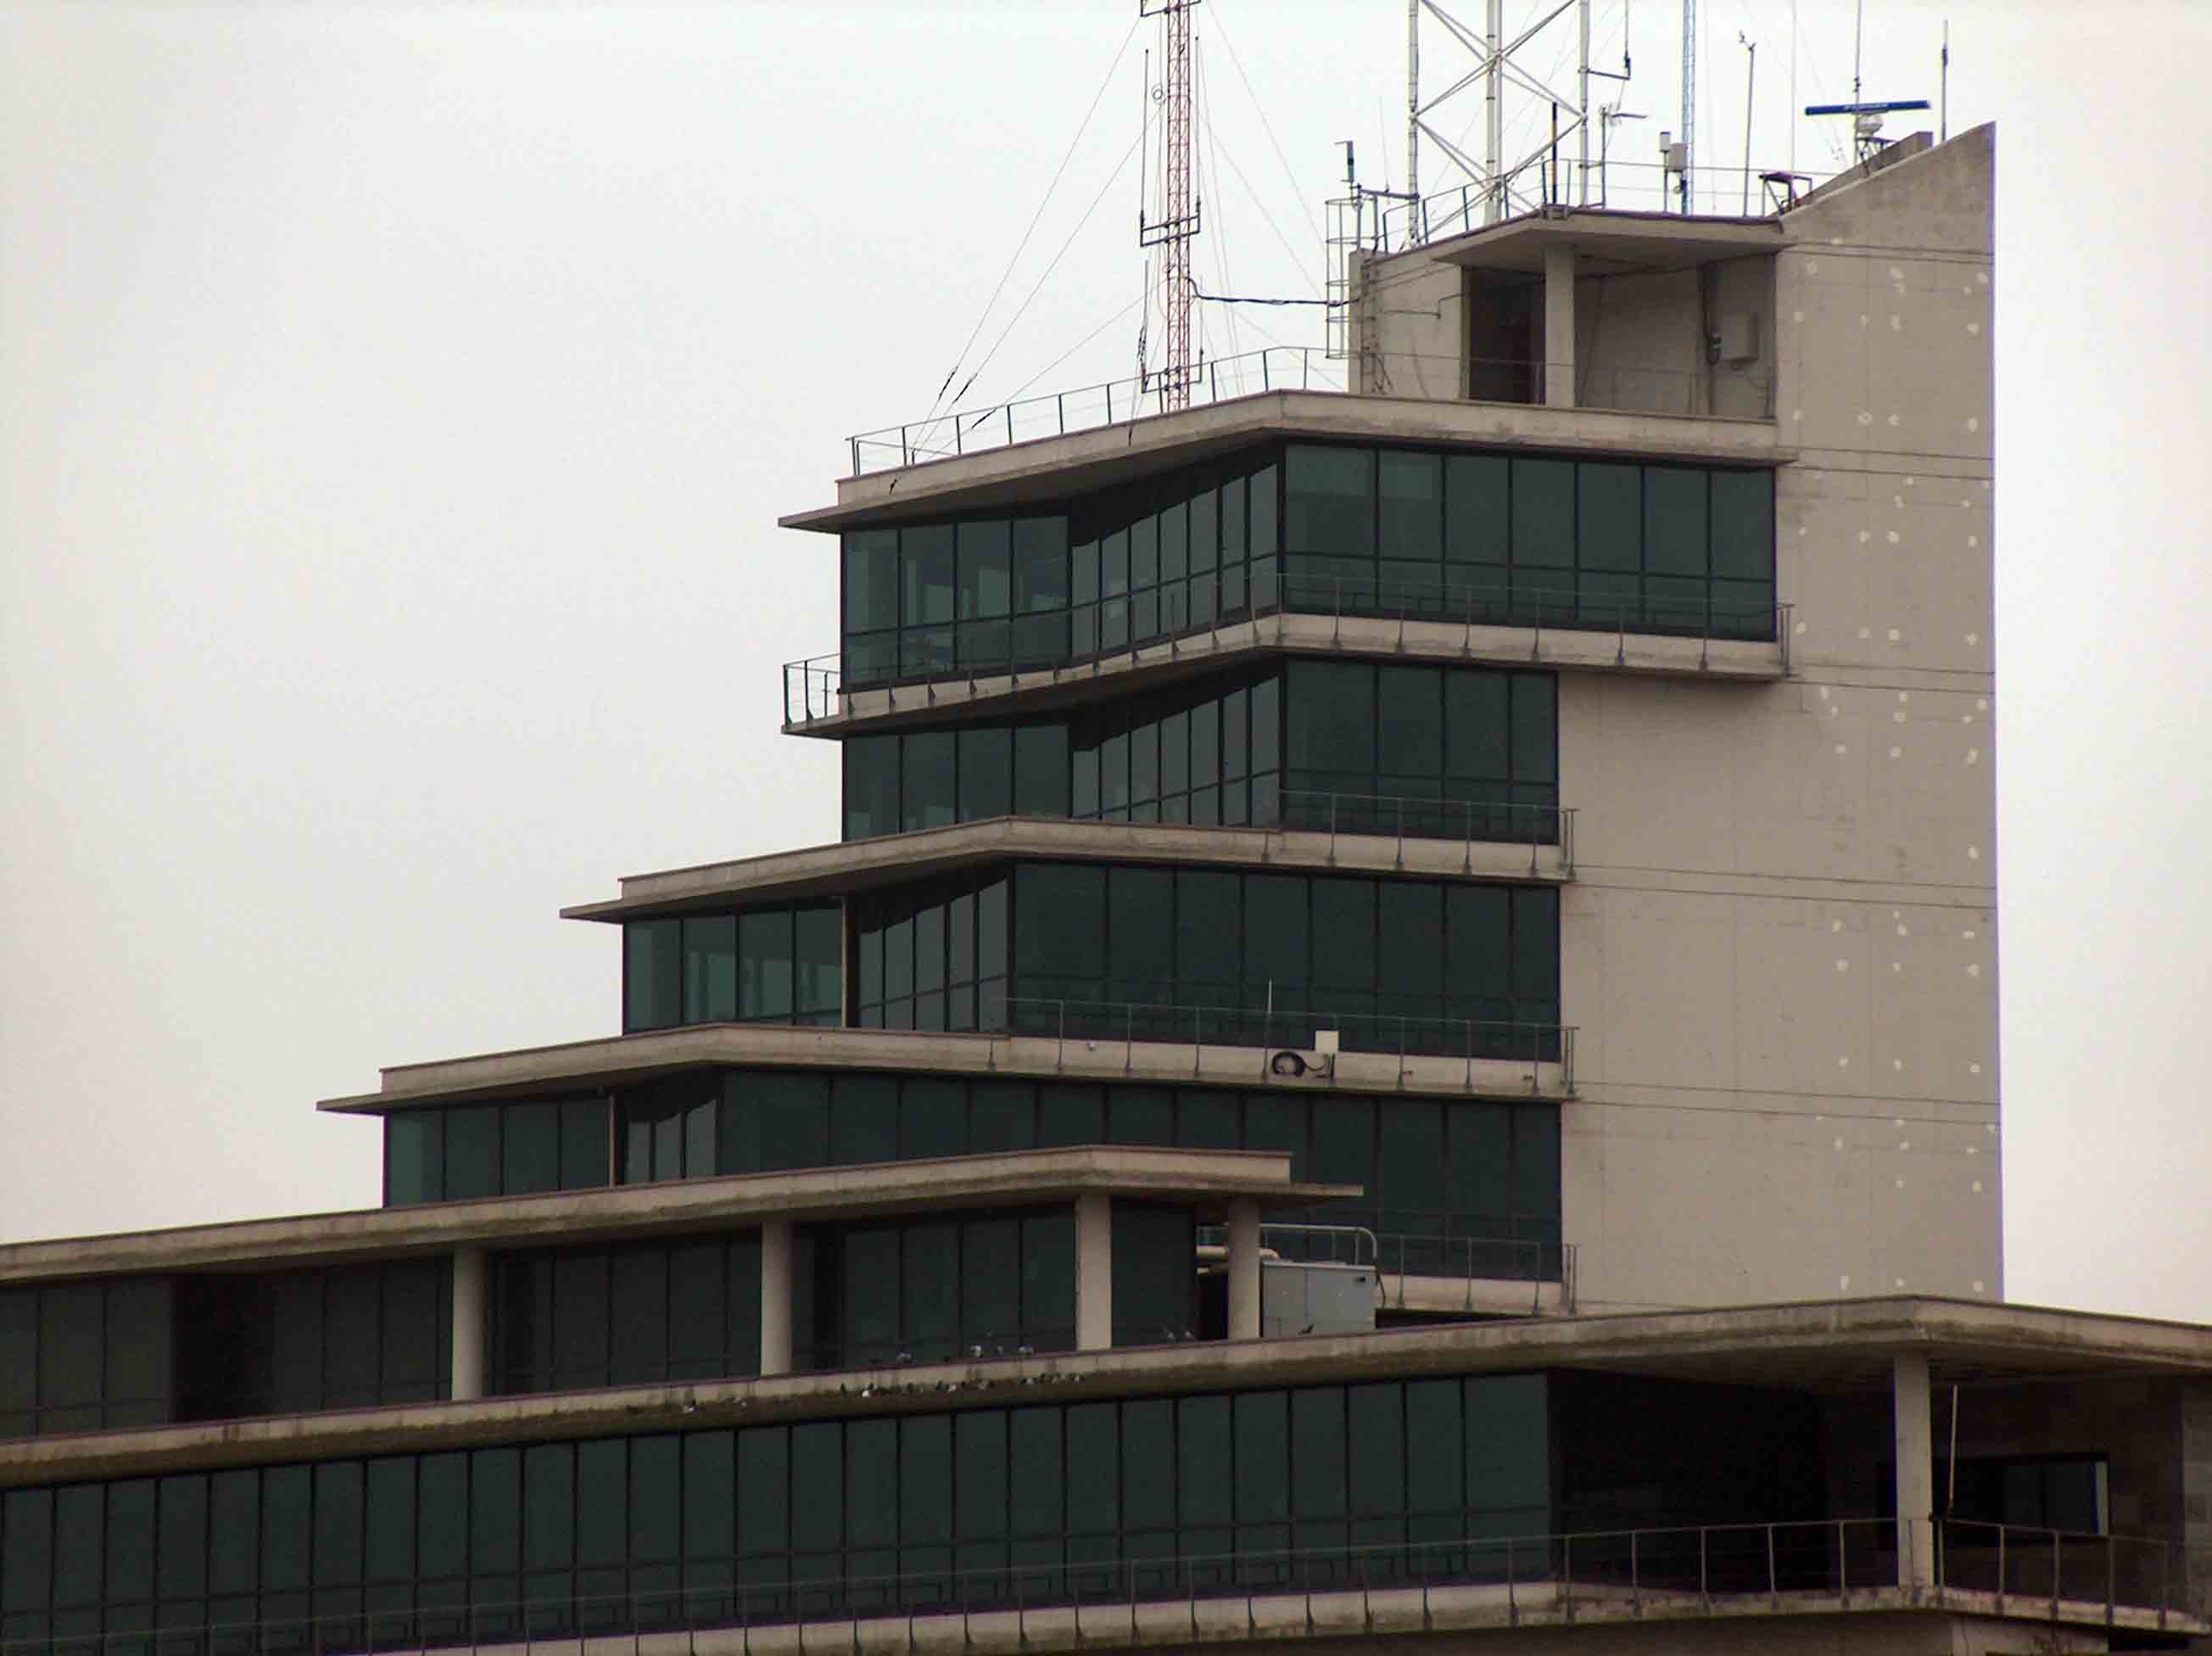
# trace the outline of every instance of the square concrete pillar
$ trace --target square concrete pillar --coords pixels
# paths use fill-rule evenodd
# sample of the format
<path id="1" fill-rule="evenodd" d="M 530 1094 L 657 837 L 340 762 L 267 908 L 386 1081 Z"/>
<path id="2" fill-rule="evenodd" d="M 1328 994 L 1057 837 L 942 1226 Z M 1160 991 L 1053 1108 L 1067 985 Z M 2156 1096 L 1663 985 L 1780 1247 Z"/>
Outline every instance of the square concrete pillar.
<path id="1" fill-rule="evenodd" d="M 764 1377 L 790 1373 L 793 1368 L 793 1226 L 790 1220 L 764 1221 L 761 1232 L 760 1317 L 760 1374 Z"/>
<path id="2" fill-rule="evenodd" d="M 1248 1199 L 1231 1202 L 1227 1228 L 1227 1335 L 1232 1340 L 1258 1339 L 1261 1335 L 1261 1235 L 1260 1214 L 1256 1202 Z"/>
<path id="3" fill-rule="evenodd" d="M 1077 1348 L 1082 1350 L 1109 1349 L 1112 1345 L 1113 1269 L 1110 1198 L 1103 1193 L 1087 1193 L 1078 1196 L 1075 1205 L 1076 1251 Z"/>
<path id="4" fill-rule="evenodd" d="M 1572 247 L 1554 245 L 1547 247 L 1545 257 L 1543 402 L 1547 406 L 1571 407 L 1575 405 L 1576 362 L 1575 287 L 1577 257 Z"/>
<path id="5" fill-rule="evenodd" d="M 1910 1591 L 1934 1586 L 1936 1579 L 1933 1515 L 1934 1467 L 1929 1371 L 1925 1354 L 1913 1352 L 1898 1355 L 1893 1363 L 1893 1396 L 1896 1476 L 1896 1509 L 1899 1523 L 1899 1586 Z"/>
<path id="6" fill-rule="evenodd" d="M 484 1397 L 487 1385 L 488 1260 L 482 1248 L 458 1248 L 452 1256 L 451 1398 L 457 1402 Z"/>

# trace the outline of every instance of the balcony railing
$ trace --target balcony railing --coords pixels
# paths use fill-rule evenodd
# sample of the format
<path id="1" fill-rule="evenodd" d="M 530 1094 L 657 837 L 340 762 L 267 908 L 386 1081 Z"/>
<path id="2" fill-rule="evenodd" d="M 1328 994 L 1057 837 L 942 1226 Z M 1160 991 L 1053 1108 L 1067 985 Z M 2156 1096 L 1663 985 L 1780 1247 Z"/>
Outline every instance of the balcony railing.
<path id="1" fill-rule="evenodd" d="M 1401 862 L 1407 838 L 1462 842 L 1466 848 L 1466 867 L 1471 871 L 1475 843 L 1527 844 L 1530 849 L 1529 873 L 1539 872 L 1538 850 L 1544 846 L 1559 847 L 1563 874 L 1572 876 L 1575 808 L 1484 801 L 1465 801 L 1283 788 L 1275 821 L 1255 822 L 1254 827 L 1328 834 L 1332 859 L 1339 836 L 1395 838 Z"/>
<path id="2" fill-rule="evenodd" d="M 1528 1064 L 1528 1091 L 1541 1093 L 1540 1065 L 1558 1066 L 1563 1092 L 1572 1094 L 1575 1026 L 1539 1022 L 1430 1018 L 1297 1008 L 1276 1009 L 1012 995 L 1006 999 L 1006 1034 L 1054 1039 L 1060 1048 L 1057 1067 L 1065 1068 L 1066 1043 L 1119 1043 L 1125 1050 L 1124 1068 L 1133 1068 L 1133 1048 L 1139 1044 L 1189 1046 L 1195 1075 L 1206 1047 L 1255 1047 L 1255 1072 L 1267 1075 L 1273 1052 L 1309 1050 L 1317 1032 L 1334 1031 L 1344 1053 L 1465 1061 L 1468 1091 L 1474 1091 L 1478 1061 Z"/>
<path id="3" fill-rule="evenodd" d="M 854 435 L 848 440 L 854 477 L 1095 429 L 1169 411 L 1164 375 L 1149 374 L 933 417 Z M 1319 348 L 1283 346 L 1205 361 L 1192 372 L 1188 405 L 1195 407 L 1272 391 L 1344 391 L 1346 367 Z"/>
<path id="4" fill-rule="evenodd" d="M 1540 1288 L 1550 1282 L 1562 1285 L 1562 1309 L 1572 1312 L 1577 1245 L 1553 1238 L 1519 1234 L 1524 1229 L 1557 1230 L 1556 1224 L 1507 1218 L 1489 1222 L 1472 1218 L 1463 1222 L 1473 1233 L 1456 1236 L 1413 1235 L 1352 1224 L 1262 1223 L 1261 1245 L 1289 1261 L 1369 1267 L 1399 1283 L 1395 1302 L 1378 1287 L 1378 1304 L 1405 1307 L 1407 1276 L 1462 1282 L 1467 1286 L 1463 1309 L 1475 1310 L 1474 1290 L 1476 1283 L 1527 1282 L 1540 1290 L 1531 1300 L 1531 1314 L 1541 1311 Z M 1196 1233 L 1200 1245 L 1226 1245 L 1226 1227 L 1201 1225 Z"/>
<path id="5" fill-rule="evenodd" d="M 1783 673 L 1790 672 L 1790 604 L 1761 602 L 1737 607 L 1705 597 L 1693 603 L 1662 595 L 1624 600 L 1560 590 L 1574 572 L 1531 569 L 1519 582 L 1462 582 L 1387 575 L 1283 575 L 1271 594 L 1224 611 L 1219 603 L 1224 578 L 1218 572 L 1186 577 L 1190 602 L 1176 608 L 1193 620 L 1139 638 L 1115 636 L 1117 612 L 1126 630 L 1127 598 L 1109 599 L 1048 614 L 1024 617 L 1025 643 L 1036 638 L 1039 624 L 1052 624 L 1054 648 L 1015 649 L 1015 630 L 1003 620 L 910 631 L 896 661 L 874 651 L 856 661 L 836 652 L 784 665 L 784 724 L 790 728 L 844 714 L 851 691 L 885 689 L 896 709 L 899 686 L 919 689 L 906 708 L 934 705 L 942 686 L 964 684 L 970 697 L 983 679 L 1060 681 L 1066 670 L 1164 645 L 1171 659 L 1221 649 L 1220 633 L 1273 615 L 1328 618 L 1340 642 L 1345 620 L 1396 623 L 1401 648 L 1408 623 L 1463 627 L 1511 627 L 1533 632 L 1528 659 L 1540 661 L 1544 632 L 1616 633 L 1615 665 L 1626 666 L 1629 636 L 1680 637 L 1700 642 L 1698 668 L 1709 666 L 1712 643 L 1759 642 L 1777 644 Z M 1075 648 L 1078 638 L 1107 641 Z"/>
<path id="6" fill-rule="evenodd" d="M 425 1576 L 374 1587 L 377 1608 L 359 1607 L 360 1587 L 338 1590 L 357 1606 L 318 1616 L 151 1626 L 150 1604 L 133 1609 L 125 1631 L 71 1632 L 0 1641 L 0 1656 L 331 1656 L 373 1650 L 453 1648 L 714 1631 L 732 1635 L 730 1649 L 827 1647 L 917 1655 L 924 1650 L 1030 1651 L 1201 1640 L 1271 1638 L 1753 1614 L 1893 1614 L 1908 1605 L 2055 1624 L 2203 1635 L 2208 1623 L 2178 1603 L 2188 1577 L 2172 1543 L 1942 1520 L 1925 1527 L 1876 1518 L 1542 1534 L 1346 1547 L 1180 1553 L 1176 1531 L 1121 1533 L 1122 1556 L 1079 1559 L 1089 1545 L 1115 1546 L 1115 1537 L 1054 1536 L 1014 1543 L 1078 1555 L 1064 1562 L 819 1577 L 787 1556 L 691 1557 L 684 1567 L 690 1585 L 617 1593 L 514 1596 L 510 1573 L 483 1598 L 483 1577 Z M 2046 1560 L 2047 1579 L 2026 1590 L 1978 1567 L 1959 1574 L 1963 1536 L 1988 1535 L 1991 1556 Z M 1939 1568 L 1930 1587 L 1900 1587 L 1899 1561 L 1932 1527 Z M 1490 1513 L 1435 1515 L 1479 1530 Z M 535 1579 L 574 1580 L 566 1566 Z"/>

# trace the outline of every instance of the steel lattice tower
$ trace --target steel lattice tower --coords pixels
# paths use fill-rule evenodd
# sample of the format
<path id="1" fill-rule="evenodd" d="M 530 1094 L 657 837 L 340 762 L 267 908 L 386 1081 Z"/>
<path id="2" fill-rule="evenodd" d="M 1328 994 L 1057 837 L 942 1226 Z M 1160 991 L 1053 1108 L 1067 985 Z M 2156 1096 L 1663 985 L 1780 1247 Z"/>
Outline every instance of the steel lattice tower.
<path id="1" fill-rule="evenodd" d="M 1140 245 L 1160 249 L 1166 338 L 1164 364 L 1157 381 L 1163 410 L 1187 408 L 1196 373 L 1193 326 L 1194 285 L 1190 246 L 1200 228 L 1200 207 L 1194 183 L 1194 109 L 1190 14 L 1199 0 L 1139 0 L 1140 16 L 1158 15 L 1162 21 L 1163 71 L 1158 91 L 1162 137 L 1158 197 L 1161 217 L 1147 222 L 1140 213 Z"/>

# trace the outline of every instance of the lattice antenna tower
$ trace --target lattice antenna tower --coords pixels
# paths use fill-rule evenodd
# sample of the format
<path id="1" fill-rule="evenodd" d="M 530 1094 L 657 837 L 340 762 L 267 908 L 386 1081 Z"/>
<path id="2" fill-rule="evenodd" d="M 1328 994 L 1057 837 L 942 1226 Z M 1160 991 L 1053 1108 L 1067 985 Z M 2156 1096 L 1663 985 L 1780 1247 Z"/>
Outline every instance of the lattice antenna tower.
<path id="1" fill-rule="evenodd" d="M 1511 33 L 1507 32 L 1505 0 L 1485 0 L 1480 30 L 1439 0 L 1408 0 L 1407 188 L 1415 197 L 1405 241 L 1414 245 L 1444 228 L 1490 222 L 1551 203 L 1590 204 L 1595 191 L 1589 137 L 1598 115 L 1590 94 L 1593 79 L 1626 82 L 1629 76 L 1627 0 L 1623 3 L 1621 70 L 1594 69 L 1591 61 L 1591 0 L 1543 0 L 1532 21 Z M 1444 88 L 1425 96 L 1422 87 L 1424 29 L 1443 36 L 1473 59 Z M 1553 84 L 1534 65 L 1539 52 L 1557 53 L 1561 29 L 1575 29 L 1576 76 L 1569 87 Z M 1543 138 L 1518 158 L 1504 153 L 1509 108 L 1538 116 Z M 1472 154 L 1443 129 L 1480 94 L 1482 104 L 1482 154 Z M 1424 186 L 1420 159 L 1425 143 L 1440 153 L 1446 163 Z M 1437 204 L 1455 174 L 1464 179 L 1465 204 Z M 1426 208 L 1419 200 L 1425 186 L 1431 193 Z"/>
<path id="2" fill-rule="evenodd" d="M 1200 0 L 1139 0 L 1140 17 L 1158 17 L 1160 25 L 1161 76 L 1147 94 L 1158 107 L 1161 141 L 1156 194 L 1157 216 L 1140 205 L 1139 247 L 1158 253 L 1165 338 L 1163 364 L 1153 381 L 1164 411 L 1188 407 L 1198 369 L 1193 326 L 1195 287 L 1191 245 L 1200 229 L 1202 204 L 1196 191 L 1194 135 L 1194 109 L 1191 15 Z"/>

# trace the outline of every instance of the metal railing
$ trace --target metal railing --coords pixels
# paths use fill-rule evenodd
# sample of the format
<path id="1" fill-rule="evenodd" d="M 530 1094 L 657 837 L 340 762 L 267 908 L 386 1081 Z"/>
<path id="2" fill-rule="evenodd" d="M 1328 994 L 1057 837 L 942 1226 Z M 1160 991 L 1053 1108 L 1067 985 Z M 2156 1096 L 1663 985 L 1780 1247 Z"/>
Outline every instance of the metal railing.
<path id="1" fill-rule="evenodd" d="M 1397 1295 L 1384 1303 L 1406 1307 L 1406 1279 L 1410 1276 L 1459 1281 L 1466 1285 L 1462 1310 L 1474 1310 L 1474 1284 L 1500 1282 L 1561 1285 L 1561 1310 L 1573 1311 L 1577 1245 L 1544 1239 L 1509 1236 L 1426 1236 L 1390 1233 L 1382 1236 L 1380 1269 L 1385 1275 L 1397 1278 Z M 1541 1311 L 1540 1291 L 1531 1300 L 1531 1315 Z"/>
<path id="2" fill-rule="evenodd" d="M 1146 374 L 947 414 L 853 435 L 848 441 L 854 477 L 1126 422 L 1167 411 L 1167 384 L 1160 374 Z M 1188 405 L 1196 407 L 1274 390 L 1344 391 L 1345 366 L 1318 347 L 1279 346 L 1201 362 L 1192 373 Z"/>
<path id="3" fill-rule="evenodd" d="M 941 688 L 964 684 L 971 699 L 983 679 L 1005 679 L 996 689 L 1019 690 L 1025 676 L 1044 683 L 1065 682 L 1072 668 L 1095 676 L 1102 661 L 1161 646 L 1176 661 L 1203 637 L 1205 654 L 1218 653 L 1224 628 L 1250 628 L 1261 619 L 1299 615 L 1332 619 L 1332 642 L 1341 643 L 1346 620 L 1391 622 L 1399 629 L 1392 647 L 1403 650 L 1409 623 L 1462 627 L 1459 653 L 1472 656 L 1477 625 L 1531 630 L 1528 660 L 1541 662 L 1544 632 L 1616 633 L 1615 666 L 1626 667 L 1628 635 L 1699 640 L 1698 669 L 1709 668 L 1713 642 L 1776 644 L 1783 673 L 1791 672 L 1790 604 L 1722 605 L 1657 598 L 1626 600 L 1560 589 L 1574 572 L 1531 570 L 1519 584 L 1425 580 L 1395 575 L 1261 575 L 1249 584 L 1267 590 L 1247 594 L 1245 574 L 1205 573 L 1183 578 L 1188 604 L 1161 606 L 1192 618 L 1137 636 L 1129 632 L 1130 596 L 1118 596 L 1054 612 L 1048 618 L 1064 621 L 1061 650 L 1021 656 L 988 631 L 955 644 L 951 627 L 933 630 L 947 636 L 901 664 L 849 661 L 848 653 L 835 652 L 784 664 L 783 723 L 790 728 L 844 714 L 850 691 L 884 690 L 887 712 L 935 705 Z M 902 709 L 896 691 L 906 685 L 918 692 Z M 1238 644 L 1268 642 L 1249 635 Z M 980 624 L 1005 633 L 1003 623 Z"/>
<path id="4" fill-rule="evenodd" d="M 1156 1538 L 1158 1554 L 878 1574 L 796 1575 L 787 1555 L 690 1559 L 685 1586 L 615 1593 L 472 1598 L 469 1577 L 420 1578 L 374 1589 L 387 1608 L 349 1608 L 319 1616 L 154 1626 L 151 1603 L 122 1610 L 136 1629 L 7 1638 L 0 1656 L 345 1656 L 366 1651 L 512 1645 L 714 1630 L 750 1653 L 754 1630 L 785 1635 L 830 1625 L 841 1648 L 915 1653 L 927 1648 L 1044 1648 L 1146 1641 L 1145 1618 L 1170 1616 L 1191 1637 L 1275 1637 L 1303 1623 L 1308 1635 L 1452 1626 L 1522 1626 L 1781 1610 L 1801 1615 L 1960 1607 L 2014 1620 L 2203 1634 L 2207 1622 L 2172 1602 L 2188 1581 L 2173 1543 L 1935 1521 L 1938 1559 L 1956 1554 L 1956 1531 L 1992 1530 L 2014 1556 L 2033 1552 L 2075 1568 L 2083 1592 L 2008 1592 L 1999 1580 L 1909 1586 L 1914 1525 L 1878 1518 L 1535 1534 L 1365 1546 L 1178 1553 L 1175 1530 L 1096 1537 L 1105 1547 Z M 1045 1537 L 1054 1552 L 1083 1550 L 1088 1537 Z M 1437 1514 L 1479 1530 L 1492 1513 Z"/>
<path id="5" fill-rule="evenodd" d="M 1286 788 L 1279 790 L 1280 805 L 1274 822 L 1255 822 L 1255 826 L 1291 831 L 1326 832 L 1330 837 L 1330 858 L 1334 861 L 1339 835 L 1396 838 L 1401 865 L 1406 839 L 1457 840 L 1464 843 L 1463 866 L 1471 872 L 1474 843 L 1528 844 L 1531 875 L 1539 873 L 1539 851 L 1548 845 L 1559 847 L 1562 874 L 1572 877 L 1575 807 L 1346 793 Z"/>
<path id="6" fill-rule="evenodd" d="M 1361 1226 L 1264 1221 L 1260 1228 L 1261 1247 L 1275 1247 L 1279 1256 L 1303 1263 L 1326 1263 L 1375 1268 L 1381 1251 L 1376 1232 Z M 1227 1246 L 1227 1227 L 1201 1224 L 1194 1228 L 1199 1246 Z M 1286 1247 L 1277 1246 L 1287 1239 L 1297 1239 Z"/>
<path id="7" fill-rule="evenodd" d="M 1007 997 L 1005 1035 L 1054 1038 L 1059 1046 L 1054 1068 L 1064 1071 L 1068 1041 L 1095 1046 L 1101 1040 L 1124 1045 L 1124 1073 L 1133 1073 L 1138 1044 L 1190 1046 L 1193 1075 L 1200 1074 L 1206 1046 L 1258 1048 L 1254 1069 L 1266 1076 L 1276 1051 L 1311 1050 L 1317 1032 L 1334 1031 L 1344 1053 L 1431 1058 L 1466 1062 L 1466 1090 L 1475 1092 L 1477 1062 L 1525 1062 L 1528 1093 L 1541 1094 L 1543 1065 L 1558 1067 L 1562 1093 L 1572 1096 L 1575 1026 L 1515 1020 L 1429 1018 L 1296 1008 L 1257 1008 L 1158 1002 L 1016 995 Z"/>

